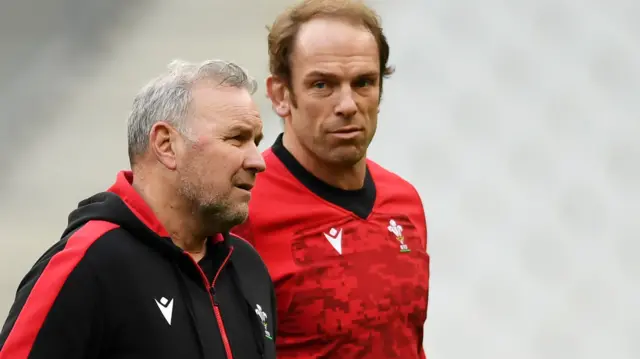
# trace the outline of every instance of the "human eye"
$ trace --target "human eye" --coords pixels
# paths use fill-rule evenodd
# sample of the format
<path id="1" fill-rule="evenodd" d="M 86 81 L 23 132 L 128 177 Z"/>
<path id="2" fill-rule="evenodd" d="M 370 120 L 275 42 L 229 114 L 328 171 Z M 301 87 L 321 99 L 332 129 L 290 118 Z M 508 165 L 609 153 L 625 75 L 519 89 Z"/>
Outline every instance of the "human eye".
<path id="1" fill-rule="evenodd" d="M 231 136 L 227 139 L 226 143 L 227 142 L 234 146 L 241 146 L 243 142 L 242 137 L 240 136 Z"/>
<path id="2" fill-rule="evenodd" d="M 357 87 L 363 88 L 365 87 L 374 86 L 375 84 L 375 79 L 373 79 L 368 77 L 364 77 L 355 81 L 354 85 Z"/>
<path id="3" fill-rule="evenodd" d="M 227 137 L 227 142 L 233 145 L 234 146 L 240 147 L 241 146 L 245 143 L 251 140 L 251 135 L 243 132 L 241 133 L 235 133 Z"/>
<path id="4" fill-rule="evenodd" d="M 315 81 L 312 85 L 313 88 L 318 89 L 325 89 L 327 87 L 327 83 L 323 81 Z"/>

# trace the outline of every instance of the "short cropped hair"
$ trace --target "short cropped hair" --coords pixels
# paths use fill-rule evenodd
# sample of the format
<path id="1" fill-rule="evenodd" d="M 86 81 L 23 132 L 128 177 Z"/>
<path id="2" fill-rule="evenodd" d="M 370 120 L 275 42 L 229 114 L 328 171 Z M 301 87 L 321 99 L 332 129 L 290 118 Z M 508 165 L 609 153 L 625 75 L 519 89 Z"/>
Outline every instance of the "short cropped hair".
<path id="1" fill-rule="evenodd" d="M 269 28 L 268 41 L 269 65 L 271 74 L 281 79 L 291 88 L 291 57 L 299 29 L 305 23 L 315 18 L 340 18 L 363 26 L 371 32 L 378 45 L 381 78 L 380 83 L 380 90 L 382 94 L 382 81 L 384 77 L 388 77 L 394 72 L 394 68 L 388 65 L 390 51 L 388 42 L 383 32 L 379 15 L 362 1 L 354 0 L 305 0 L 281 13 Z"/>
<path id="2" fill-rule="evenodd" d="M 254 94 L 257 88 L 257 82 L 240 66 L 228 61 L 214 59 L 198 63 L 192 63 L 181 60 L 174 60 L 168 66 L 168 71 L 154 79 L 144 86 L 135 97 L 127 124 L 128 138 L 128 154 L 132 167 L 137 157 L 145 152 L 148 148 L 150 131 L 154 124 L 160 121 L 166 121 L 183 134 L 187 134 L 186 120 L 192 100 L 191 88 L 198 82 L 204 80 L 213 81 L 215 86 L 242 88 Z"/>

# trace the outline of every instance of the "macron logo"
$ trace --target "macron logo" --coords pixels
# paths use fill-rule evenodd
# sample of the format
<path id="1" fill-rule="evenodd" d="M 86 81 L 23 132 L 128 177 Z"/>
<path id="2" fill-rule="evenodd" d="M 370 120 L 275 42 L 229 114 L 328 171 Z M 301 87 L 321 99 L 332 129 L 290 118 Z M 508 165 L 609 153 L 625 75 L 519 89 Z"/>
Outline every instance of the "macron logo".
<path id="1" fill-rule="evenodd" d="M 165 318 L 169 325 L 171 325 L 172 316 L 173 304 L 174 303 L 173 299 L 169 300 L 167 298 L 163 297 L 159 300 L 161 301 L 155 300 L 155 301 L 163 316 Z"/>
<path id="2" fill-rule="evenodd" d="M 331 228 L 328 235 L 327 233 L 323 233 L 325 237 L 337 252 L 341 255 L 342 253 L 342 229 L 339 230 L 339 231 L 334 228 Z"/>

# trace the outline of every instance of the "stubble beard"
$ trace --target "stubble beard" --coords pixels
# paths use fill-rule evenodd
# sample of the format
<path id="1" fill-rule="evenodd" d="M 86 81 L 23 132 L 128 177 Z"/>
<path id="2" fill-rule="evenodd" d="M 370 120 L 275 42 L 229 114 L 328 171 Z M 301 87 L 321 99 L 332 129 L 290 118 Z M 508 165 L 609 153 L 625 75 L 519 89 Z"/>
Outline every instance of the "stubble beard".
<path id="1" fill-rule="evenodd" d="M 331 163 L 336 166 L 342 168 L 349 168 L 354 166 L 360 162 L 366 157 L 368 145 L 367 143 L 355 143 L 351 144 L 342 144 L 338 146 L 329 146 L 316 150 L 320 153 L 324 155 L 322 160 L 328 163 Z"/>
<path id="2" fill-rule="evenodd" d="M 210 191 L 200 186 L 183 179 L 179 192 L 191 209 L 191 214 L 197 217 L 201 224 L 204 234 L 208 236 L 226 232 L 245 221 L 248 215 L 248 209 L 235 208 L 229 201 L 219 194 L 214 191 Z"/>

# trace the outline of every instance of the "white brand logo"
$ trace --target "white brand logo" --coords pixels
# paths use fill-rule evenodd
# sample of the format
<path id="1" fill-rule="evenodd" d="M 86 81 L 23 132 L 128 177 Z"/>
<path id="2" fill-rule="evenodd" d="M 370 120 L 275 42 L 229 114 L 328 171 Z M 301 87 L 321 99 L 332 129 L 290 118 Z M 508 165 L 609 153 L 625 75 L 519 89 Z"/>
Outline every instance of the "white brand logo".
<path id="1" fill-rule="evenodd" d="M 339 230 L 339 231 L 332 227 L 328 235 L 327 233 L 323 233 L 325 237 L 333 247 L 339 254 L 342 254 L 342 243 L 341 245 L 342 237 L 342 229 Z"/>
<path id="2" fill-rule="evenodd" d="M 158 302 L 157 298 L 155 301 L 163 316 L 165 318 L 169 325 L 171 325 L 172 316 L 173 304 L 174 303 L 173 299 L 169 300 L 167 298 L 163 297 Z"/>

